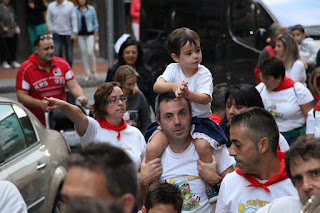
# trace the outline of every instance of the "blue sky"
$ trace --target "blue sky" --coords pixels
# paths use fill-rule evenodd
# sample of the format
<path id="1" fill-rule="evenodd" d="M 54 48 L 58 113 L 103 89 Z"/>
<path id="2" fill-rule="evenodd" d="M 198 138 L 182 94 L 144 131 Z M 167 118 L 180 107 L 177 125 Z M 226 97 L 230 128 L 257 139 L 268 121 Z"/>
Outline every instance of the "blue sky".
<path id="1" fill-rule="evenodd" d="M 289 27 L 296 24 L 302 24 L 303 26 L 320 25 L 320 0 L 262 0 L 263 3 L 268 6 L 268 7 L 279 21 Z"/>

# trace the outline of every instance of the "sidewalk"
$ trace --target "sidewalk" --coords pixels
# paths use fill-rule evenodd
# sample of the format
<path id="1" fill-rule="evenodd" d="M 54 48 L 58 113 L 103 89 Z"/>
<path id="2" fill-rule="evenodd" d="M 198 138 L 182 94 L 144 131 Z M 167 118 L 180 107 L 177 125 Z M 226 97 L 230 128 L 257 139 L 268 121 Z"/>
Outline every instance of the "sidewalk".
<path id="1" fill-rule="evenodd" d="M 108 62 L 103 58 L 97 58 L 97 67 L 98 79 L 96 80 L 91 79 L 87 81 L 84 81 L 84 69 L 80 59 L 76 56 L 75 55 L 72 68 L 77 81 L 81 86 L 82 87 L 91 87 L 96 86 L 101 84 L 105 81 L 108 68 Z M 0 93 L 7 93 L 16 92 L 15 85 L 15 81 L 18 68 L 6 69 L 0 68 Z"/>

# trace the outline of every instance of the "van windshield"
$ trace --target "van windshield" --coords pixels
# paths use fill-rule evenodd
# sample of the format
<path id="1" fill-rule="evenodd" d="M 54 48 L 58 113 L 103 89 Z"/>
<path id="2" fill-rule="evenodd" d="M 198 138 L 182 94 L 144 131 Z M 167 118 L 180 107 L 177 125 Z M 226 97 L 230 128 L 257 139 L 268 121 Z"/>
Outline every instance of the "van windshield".
<path id="1" fill-rule="evenodd" d="M 309 1 L 301 0 L 261 0 L 267 7 L 271 12 L 277 20 L 279 22 L 284 24 L 288 27 L 298 24 L 302 25 L 308 29 L 309 27 L 312 32 L 307 30 L 308 34 L 316 35 L 320 35 L 320 0 L 307 0 Z"/>

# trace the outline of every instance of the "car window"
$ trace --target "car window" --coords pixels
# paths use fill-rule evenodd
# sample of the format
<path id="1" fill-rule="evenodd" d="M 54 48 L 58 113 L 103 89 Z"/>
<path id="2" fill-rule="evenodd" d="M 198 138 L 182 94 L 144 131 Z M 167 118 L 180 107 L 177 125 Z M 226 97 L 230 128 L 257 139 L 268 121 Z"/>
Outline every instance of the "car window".
<path id="1" fill-rule="evenodd" d="M 26 113 L 21 107 L 17 105 L 13 105 L 13 108 L 18 118 L 19 119 L 23 129 L 23 131 L 25 135 L 26 139 L 28 143 L 28 144 L 32 144 L 38 141 L 37 140 L 37 139 L 34 128 L 33 127 L 29 117 Z"/>
<path id="2" fill-rule="evenodd" d="M 265 46 L 257 46 L 257 42 L 256 40 L 259 35 L 259 30 L 263 29 L 267 30 L 273 21 L 263 7 L 259 4 L 250 0 L 233 0 L 230 6 L 230 27 L 231 33 L 238 41 L 257 49 L 261 49 Z"/>
<path id="3" fill-rule="evenodd" d="M 6 160 L 10 158 L 14 155 L 27 148 L 27 144 L 24 133 L 20 125 L 20 122 L 16 114 L 11 105 L 0 105 L 0 142 L 1 150 L 4 155 L 4 160 Z"/>

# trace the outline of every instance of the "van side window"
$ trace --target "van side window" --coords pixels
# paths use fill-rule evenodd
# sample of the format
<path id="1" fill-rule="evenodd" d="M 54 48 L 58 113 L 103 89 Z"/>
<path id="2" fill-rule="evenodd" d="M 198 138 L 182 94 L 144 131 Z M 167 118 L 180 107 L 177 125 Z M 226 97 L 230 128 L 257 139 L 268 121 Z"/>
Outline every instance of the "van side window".
<path id="1" fill-rule="evenodd" d="M 256 41 L 259 36 L 260 29 L 267 30 L 273 22 L 271 18 L 262 6 L 259 4 L 250 0 L 232 0 L 230 7 L 230 19 L 229 21 L 232 37 L 238 41 L 257 49 L 262 49 L 265 45 L 259 45 L 260 41 Z"/>

